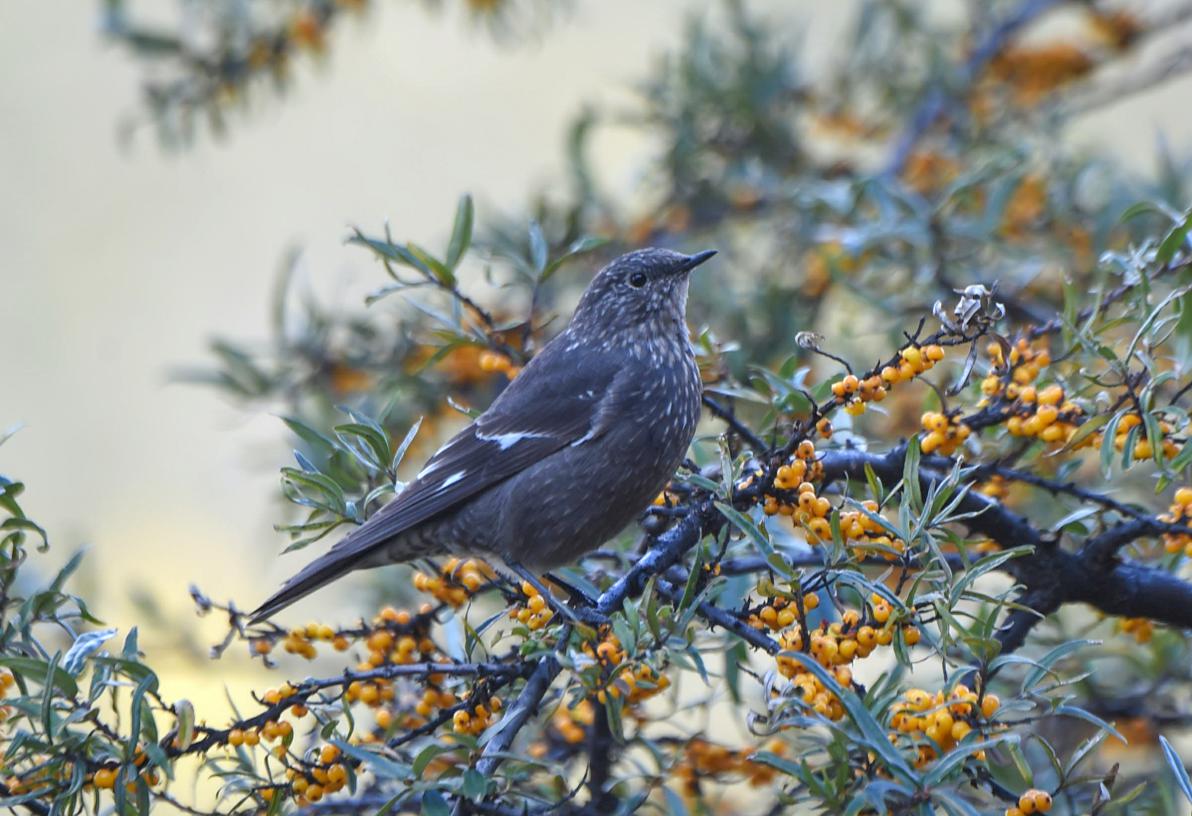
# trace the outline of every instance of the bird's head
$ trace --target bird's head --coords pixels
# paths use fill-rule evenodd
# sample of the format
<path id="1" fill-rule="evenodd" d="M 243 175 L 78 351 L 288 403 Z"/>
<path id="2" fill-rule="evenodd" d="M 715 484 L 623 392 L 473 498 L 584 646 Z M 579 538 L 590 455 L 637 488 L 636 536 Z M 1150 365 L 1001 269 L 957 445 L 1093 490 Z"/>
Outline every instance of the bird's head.
<path id="1" fill-rule="evenodd" d="M 716 254 L 715 249 L 689 255 L 662 248 L 646 248 L 625 254 L 615 259 L 597 273 L 583 294 L 572 319 L 572 328 L 608 337 L 624 336 L 630 338 L 642 330 L 664 331 L 671 326 L 684 326 L 689 272 Z"/>

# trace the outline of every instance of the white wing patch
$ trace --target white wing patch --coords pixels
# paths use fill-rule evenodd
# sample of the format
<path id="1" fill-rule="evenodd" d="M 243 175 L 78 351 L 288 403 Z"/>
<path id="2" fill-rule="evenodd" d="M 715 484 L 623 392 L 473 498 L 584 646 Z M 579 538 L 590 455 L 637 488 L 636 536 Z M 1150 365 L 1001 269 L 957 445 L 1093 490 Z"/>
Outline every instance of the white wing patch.
<path id="1" fill-rule="evenodd" d="M 593 427 L 583 436 L 572 442 L 570 446 L 573 447 L 578 446 L 592 439 L 597 434 L 597 428 Z"/>
<path id="2" fill-rule="evenodd" d="M 416 475 L 415 479 L 421 479 L 439 468 L 444 463 L 441 461 L 435 461 L 433 459 Z"/>
<path id="3" fill-rule="evenodd" d="M 477 431 L 475 435 L 479 439 L 488 442 L 496 442 L 501 450 L 506 450 L 524 439 L 537 438 L 549 438 L 552 434 L 545 434 L 530 432 L 513 432 L 490 435 L 486 435 Z"/>
<path id="4" fill-rule="evenodd" d="M 458 482 L 465 476 L 466 472 L 465 470 L 461 470 L 448 477 L 440 484 L 439 489 L 444 489 Z"/>

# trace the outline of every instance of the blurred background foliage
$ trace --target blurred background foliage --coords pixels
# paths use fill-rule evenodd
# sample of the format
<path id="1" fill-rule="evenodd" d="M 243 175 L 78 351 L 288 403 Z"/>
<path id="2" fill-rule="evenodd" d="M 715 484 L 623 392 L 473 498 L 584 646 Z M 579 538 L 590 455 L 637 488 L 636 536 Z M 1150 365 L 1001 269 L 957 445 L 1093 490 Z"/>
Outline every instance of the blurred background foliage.
<path id="1" fill-rule="evenodd" d="M 949 316 L 965 286 L 987 285 L 1006 312 L 995 331 L 1011 339 L 1059 334 L 1055 369 L 1042 368 L 1095 423 L 1073 421 L 1107 440 L 1098 457 L 981 427 L 999 354 L 949 335 L 948 373 L 931 388 L 891 388 L 888 401 L 833 416 L 832 449 L 881 451 L 937 422 L 924 411 L 972 422 L 971 460 L 1017 466 L 1061 484 L 1073 478 L 1160 513 L 1155 491 L 1186 483 L 1187 277 L 1190 158 L 1156 141 L 1152 172 L 1141 173 L 1111 153 L 1071 146 L 1072 122 L 1189 70 L 1185 3 L 1001 2 L 940 4 L 857 2 L 850 27 L 825 67 L 802 63 L 797 20 L 756 14 L 747 2 L 724 2 L 722 16 L 691 20 L 679 49 L 659 59 L 629 105 L 581 106 L 565 135 L 566 173 L 545 193 L 503 214 L 463 196 L 439 234 L 411 239 L 399 226 L 364 222 L 348 232 L 346 250 L 376 262 L 375 291 L 359 308 L 332 305 L 302 289 L 289 257 L 277 282 L 268 342 L 222 336 L 208 365 L 180 369 L 177 378 L 212 385 L 246 410 L 279 412 L 292 432 L 296 463 L 282 470 L 282 494 L 297 506 L 278 521 L 291 546 L 304 546 L 366 516 L 442 437 L 485 406 L 564 320 L 593 267 L 626 249 L 649 244 L 721 250 L 719 265 L 694 279 L 689 313 L 708 392 L 766 439 L 796 435 L 845 370 L 867 371 Z M 196 745 L 232 747 L 206 764 L 225 784 L 219 810 L 335 809 L 293 788 L 343 778 L 368 813 L 395 807 L 442 813 L 493 793 L 472 767 L 470 731 L 454 718 L 476 687 L 472 680 L 431 682 L 457 743 L 402 740 L 410 705 L 367 699 L 384 684 L 325 694 L 335 683 L 291 686 L 320 722 L 293 766 L 264 767 L 250 740 L 295 744 L 282 693 L 265 694 L 227 728 L 198 727 L 189 703 L 163 700 L 131 634 L 118 654 L 102 652 L 103 637 L 78 637 L 91 613 L 61 589 L 75 562 L 45 591 L 24 596 L 4 640 L 21 698 L 11 720 L 39 738 L 9 738 L 8 794 L 73 811 L 111 787 L 120 810 L 171 802 L 158 777 Z M 1184 631 L 1063 610 L 1033 634 L 1027 653 L 1059 671 L 1014 678 L 1015 719 L 986 724 L 992 738 L 1018 733 L 1024 747 L 988 746 L 993 762 L 984 771 L 961 749 L 906 774 L 941 791 L 939 798 L 892 798 L 892 812 L 1007 813 L 1034 783 L 1057 792 L 1058 813 L 1184 813 L 1181 752 L 1157 740 L 1161 732 L 1186 745 L 1189 649 Z M 658 767 L 626 760 L 619 805 L 644 804 L 668 812 L 780 812 L 784 806 L 859 813 L 885 796 L 881 773 L 853 774 L 859 760 L 898 767 L 861 713 L 849 711 L 851 732 L 755 693 L 751 734 L 723 713 L 745 675 L 763 671 L 729 635 L 691 622 L 691 597 L 658 598 L 673 617 L 662 632 L 647 602 L 619 620 L 615 650 L 643 681 L 631 706 L 636 742 Z M 286 88 L 293 60 L 322 60 L 330 29 L 355 16 L 367 26 L 368 1 L 183 4 L 181 21 L 144 23 L 125 2 L 108 0 L 103 31 L 145 63 L 145 116 L 169 150 L 252 127 L 250 101 Z M 335 625 L 241 631 L 235 612 L 195 592 L 201 610 L 230 616 L 230 639 L 268 661 L 275 645 L 304 658 L 342 638 L 366 656 L 380 640 L 413 637 L 419 656 L 502 662 L 505 653 L 481 637 L 504 607 L 482 601 L 463 628 L 450 576 L 423 575 L 420 588 L 386 570 L 364 578 L 371 595 Z M 622 709 L 593 702 L 602 678 L 580 663 L 564 700 L 518 755 L 490 813 L 565 801 L 592 755 L 589 743 Z M 996 580 L 950 598 L 984 633 L 966 642 L 945 618 L 915 659 L 907 625 L 864 700 L 883 717 L 898 696 L 990 662 L 982 651 L 1014 595 Z M 472 26 L 517 48 L 571 24 L 571 4 L 476 0 L 456 4 Z M 1101 531 L 1106 518 L 1023 483 L 971 473 L 962 478 L 1046 526 L 1075 537 Z M 632 196 L 608 191 L 591 159 L 591 142 L 612 127 L 638 130 L 651 148 Z M 723 482 L 677 482 L 673 500 L 727 488 L 752 465 L 739 436 L 725 448 L 711 416 L 692 456 Z M 668 668 L 698 703 L 696 721 L 661 737 L 646 731 L 669 716 L 640 706 L 671 684 Z M 14 502 L 21 486 L 5 481 L 7 585 L 41 533 Z M 555 623 L 510 634 L 531 659 L 569 641 Z M 738 520 L 731 557 L 755 556 L 756 537 L 791 543 L 759 521 Z M 1152 538 L 1130 554 L 1186 577 L 1187 557 Z M 763 586 L 731 575 L 723 595 L 764 614 Z M 727 690 L 690 692 L 703 670 L 702 653 L 723 662 Z M 372 708 L 368 748 L 359 747 L 345 700 Z M 416 610 L 429 593 L 432 609 L 349 622 L 387 601 Z M 877 597 L 890 594 L 878 570 L 857 569 L 856 585 Z M 568 575 L 598 593 L 611 571 L 589 565 Z M 927 571 L 923 598 L 959 587 L 956 576 Z M 808 729 L 790 744 L 761 740 L 767 724 Z M 1136 748 L 1115 747 L 1103 720 L 1113 720 Z M 794 760 L 801 738 L 815 743 L 815 763 Z M 109 692 L 114 721 L 87 715 Z M 504 590 L 503 604 L 529 609 L 533 599 Z M 926 528 L 953 529 L 957 520 L 943 511 Z M 829 591 L 821 573 L 808 570 L 802 582 Z M 281 656 L 282 669 L 295 678 L 306 669 Z M 447 625 L 431 632 L 428 614 L 446 614 Z M 556 776 L 536 766 L 545 757 L 563 769 Z M 87 694 L 70 678 L 91 671 Z M 1133 411 L 1139 426 L 1114 433 Z M 816 675 L 840 703 L 845 692 Z M 633 552 L 630 534 L 612 550 Z"/>

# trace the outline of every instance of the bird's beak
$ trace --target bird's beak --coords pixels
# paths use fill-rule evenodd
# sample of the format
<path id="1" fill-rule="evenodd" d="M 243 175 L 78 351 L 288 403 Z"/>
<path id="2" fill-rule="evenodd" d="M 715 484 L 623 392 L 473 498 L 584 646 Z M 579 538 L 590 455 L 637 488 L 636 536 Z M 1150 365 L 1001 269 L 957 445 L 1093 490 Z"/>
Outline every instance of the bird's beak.
<path id="1" fill-rule="evenodd" d="M 717 250 L 707 250 L 687 257 L 680 265 L 677 269 L 675 273 L 687 273 L 717 254 Z"/>

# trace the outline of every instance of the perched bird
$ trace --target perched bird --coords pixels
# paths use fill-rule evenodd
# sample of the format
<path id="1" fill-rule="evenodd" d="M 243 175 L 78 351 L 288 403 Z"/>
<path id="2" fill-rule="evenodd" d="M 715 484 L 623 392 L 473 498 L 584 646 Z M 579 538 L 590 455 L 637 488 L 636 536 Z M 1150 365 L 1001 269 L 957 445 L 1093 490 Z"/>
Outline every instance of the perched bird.
<path id="1" fill-rule="evenodd" d="M 567 328 L 545 345 L 482 415 L 438 450 L 409 484 L 369 519 L 294 576 L 252 614 L 254 620 L 263 619 L 352 570 L 447 554 L 465 554 L 499 558 L 520 575 L 535 581 L 528 569 L 545 570 L 570 562 L 603 543 L 629 524 L 663 488 L 689 449 L 700 413 L 701 384 L 685 320 L 689 272 L 716 254 L 710 250 L 691 256 L 651 247 L 626 254 L 606 265 L 587 286 Z"/>

